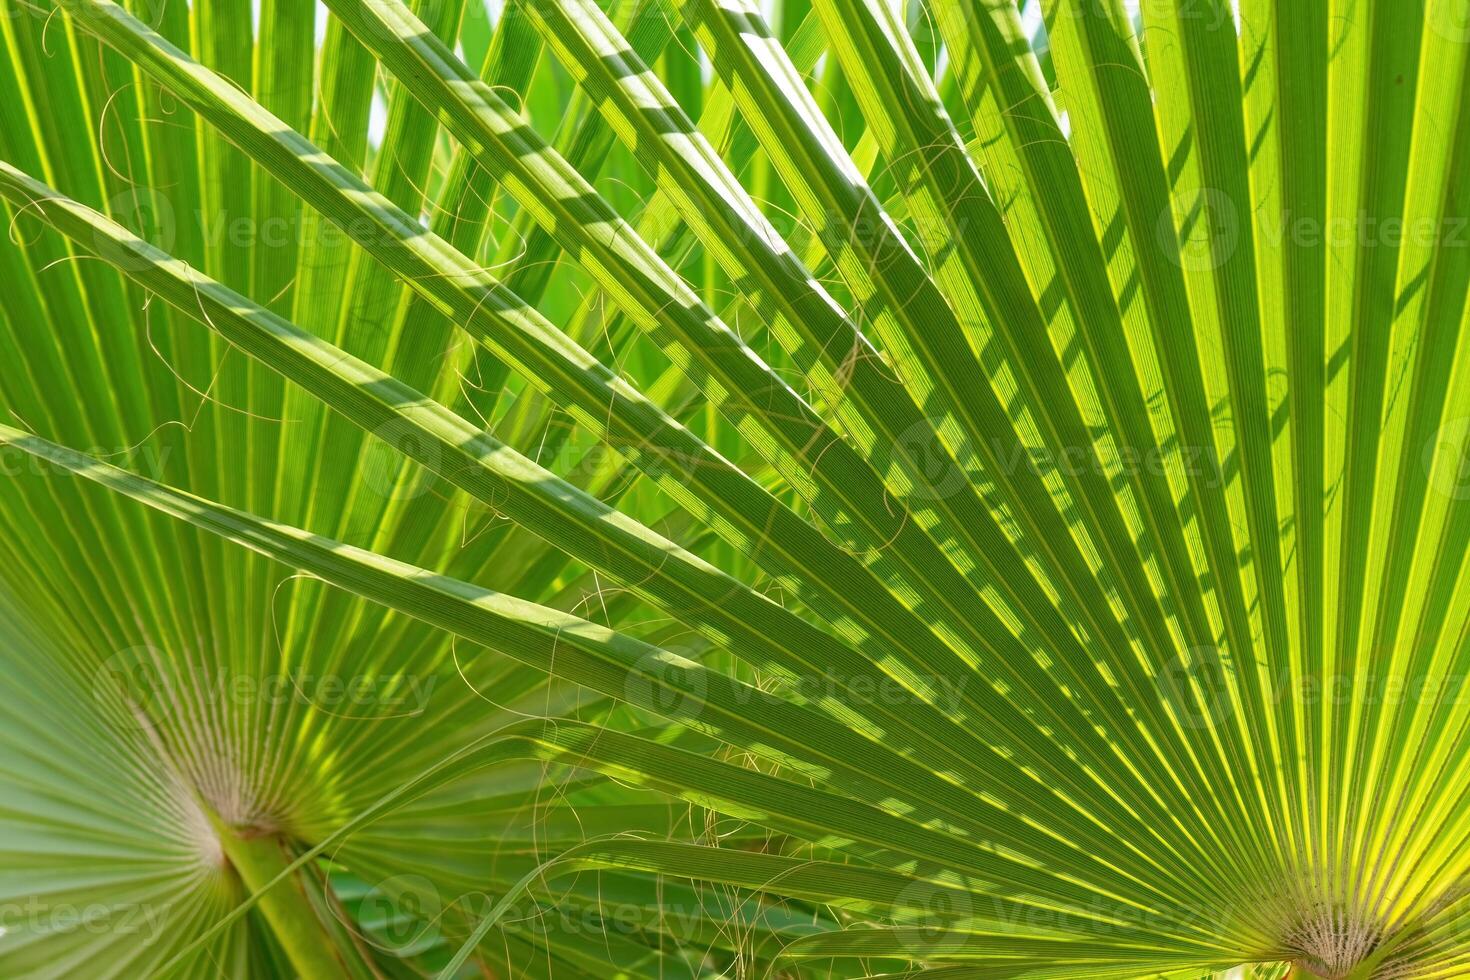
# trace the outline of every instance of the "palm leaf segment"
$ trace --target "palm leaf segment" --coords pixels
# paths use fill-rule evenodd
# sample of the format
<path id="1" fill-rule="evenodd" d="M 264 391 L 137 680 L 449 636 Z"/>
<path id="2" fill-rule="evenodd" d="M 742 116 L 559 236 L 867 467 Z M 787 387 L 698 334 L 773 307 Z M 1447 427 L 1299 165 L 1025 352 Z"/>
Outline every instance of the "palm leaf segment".
<path id="1" fill-rule="evenodd" d="M 0 961 L 7 975 L 672 975 L 1195 976 L 1452 977 L 1466 972 L 1465 789 L 1470 376 L 1466 0 L 1085 2 L 815 0 L 759 10 L 744 0 L 652 0 L 607 11 L 588 0 L 517 2 L 492 20 L 464 0 L 353 0 L 178 3 L 4 0 L 0 187 L 12 233 L 3 246 L 4 643 Z"/>

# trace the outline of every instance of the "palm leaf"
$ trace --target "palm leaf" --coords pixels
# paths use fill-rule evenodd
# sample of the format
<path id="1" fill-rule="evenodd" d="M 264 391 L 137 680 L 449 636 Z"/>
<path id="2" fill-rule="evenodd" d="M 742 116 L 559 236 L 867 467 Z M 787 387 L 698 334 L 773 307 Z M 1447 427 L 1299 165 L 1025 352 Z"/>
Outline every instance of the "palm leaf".
<path id="1" fill-rule="evenodd" d="M 0 655 L 13 680 L 0 698 L 0 962 L 6 975 L 1054 977 L 1454 977 L 1466 971 L 1467 712 L 1470 395 L 1468 1 L 911 0 L 535 2 L 0 0 L 0 199 L 12 233 L 1 245 Z"/>

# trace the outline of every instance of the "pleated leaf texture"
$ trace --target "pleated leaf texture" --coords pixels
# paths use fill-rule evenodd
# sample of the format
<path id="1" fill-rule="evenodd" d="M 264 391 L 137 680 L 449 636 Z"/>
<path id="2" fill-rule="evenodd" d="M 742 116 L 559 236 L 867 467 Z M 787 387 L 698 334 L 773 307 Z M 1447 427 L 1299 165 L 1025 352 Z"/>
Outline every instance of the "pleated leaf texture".
<path id="1" fill-rule="evenodd" d="M 609 978 L 1449 978 L 1470 975 L 1470 321 L 1470 0 L 142 0 L 0 0 L 0 669 L 0 977 Z"/>

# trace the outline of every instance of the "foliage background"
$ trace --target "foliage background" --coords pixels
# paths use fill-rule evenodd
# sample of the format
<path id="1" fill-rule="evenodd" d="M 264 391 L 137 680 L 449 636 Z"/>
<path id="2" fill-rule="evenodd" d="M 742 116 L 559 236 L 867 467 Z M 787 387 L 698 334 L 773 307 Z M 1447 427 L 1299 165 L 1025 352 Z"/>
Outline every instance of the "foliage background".
<path id="1" fill-rule="evenodd" d="M 516 1 L 398 0 L 0 0 L 0 192 L 10 233 L 0 244 L 0 661 L 0 973 L 9 976 L 676 976 L 1451 977 L 1465 973 L 1467 542 L 1470 538 L 1470 224 L 1467 0 L 932 0 Z"/>

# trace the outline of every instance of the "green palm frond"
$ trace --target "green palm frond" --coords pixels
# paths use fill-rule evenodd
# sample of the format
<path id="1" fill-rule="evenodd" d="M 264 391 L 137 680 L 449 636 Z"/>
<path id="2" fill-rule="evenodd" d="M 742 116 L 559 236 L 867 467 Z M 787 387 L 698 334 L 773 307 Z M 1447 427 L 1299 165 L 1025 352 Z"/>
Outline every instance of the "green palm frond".
<path id="1" fill-rule="evenodd" d="M 1470 972 L 1470 701 L 1470 184 L 1470 0 L 506 0 L 0 0 L 0 465 L 0 975 L 28 977 L 415 977 L 1452 978 Z"/>

